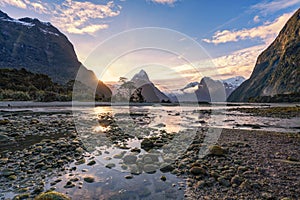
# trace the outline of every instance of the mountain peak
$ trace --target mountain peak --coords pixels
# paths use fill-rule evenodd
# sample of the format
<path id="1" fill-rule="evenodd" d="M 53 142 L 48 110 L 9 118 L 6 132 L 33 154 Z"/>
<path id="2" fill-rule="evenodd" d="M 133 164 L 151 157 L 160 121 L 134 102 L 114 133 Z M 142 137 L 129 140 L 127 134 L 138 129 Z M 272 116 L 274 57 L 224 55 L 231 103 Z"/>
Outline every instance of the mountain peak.
<path id="1" fill-rule="evenodd" d="M 140 73 L 135 74 L 131 80 L 132 81 L 138 83 L 147 83 L 151 82 L 149 79 L 148 74 L 143 69 L 138 72 Z"/>

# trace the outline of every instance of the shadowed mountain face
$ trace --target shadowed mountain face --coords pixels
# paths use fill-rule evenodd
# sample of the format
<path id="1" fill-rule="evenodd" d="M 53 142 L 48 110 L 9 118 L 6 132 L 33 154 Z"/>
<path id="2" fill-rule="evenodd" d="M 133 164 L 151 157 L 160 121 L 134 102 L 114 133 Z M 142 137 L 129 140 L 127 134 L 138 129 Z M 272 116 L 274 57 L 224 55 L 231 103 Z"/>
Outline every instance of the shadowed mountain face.
<path id="1" fill-rule="evenodd" d="M 74 80 L 80 67 L 81 67 L 81 75 L 80 79 L 83 83 L 88 82 L 87 85 L 97 84 L 98 80 L 94 73 L 83 66 L 81 64 L 78 60 L 74 50 L 73 46 L 66 36 L 63 34 L 56 28 L 49 23 L 42 22 L 37 19 L 25 18 L 19 19 L 19 20 L 11 18 L 6 14 L 0 11 L 0 68 L 12 68 L 19 69 L 24 68 L 29 71 L 48 75 L 53 81 L 62 84 L 64 84 L 71 80 Z M 111 96 L 111 91 L 106 85 L 101 82 L 99 82 L 98 92 L 107 97 Z"/>
<path id="2" fill-rule="evenodd" d="M 280 94 L 300 94 L 300 22 L 300 8 L 291 18 L 283 28 L 273 43 L 258 57 L 257 62 L 250 78 L 247 80 L 229 96 L 228 101 L 248 101 L 252 98 L 256 98 L 264 96 L 272 96 Z"/>
<path id="3" fill-rule="evenodd" d="M 164 102 L 170 101 L 169 97 L 168 97 L 162 92 L 150 81 L 148 76 L 146 72 L 143 70 L 142 69 L 139 73 L 135 74 L 131 80 L 135 85 L 136 87 L 141 89 L 141 93 L 144 98 L 146 102 L 161 102 L 166 101 Z"/>
<path id="4" fill-rule="evenodd" d="M 224 102 L 226 99 L 226 93 L 225 88 L 222 82 L 220 81 L 216 81 L 208 77 L 203 77 L 205 78 L 202 78 L 198 86 L 198 88 L 195 92 L 195 93 L 197 97 L 198 101 L 203 102 Z"/>

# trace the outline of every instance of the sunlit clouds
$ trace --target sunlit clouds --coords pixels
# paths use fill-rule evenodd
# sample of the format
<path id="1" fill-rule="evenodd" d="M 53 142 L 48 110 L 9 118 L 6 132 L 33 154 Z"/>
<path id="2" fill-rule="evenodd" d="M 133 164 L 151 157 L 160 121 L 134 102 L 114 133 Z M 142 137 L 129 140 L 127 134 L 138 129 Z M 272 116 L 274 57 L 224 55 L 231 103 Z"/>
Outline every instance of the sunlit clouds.
<path id="1" fill-rule="evenodd" d="M 236 51 L 228 55 L 223 56 L 215 58 L 212 60 L 218 70 L 218 74 L 213 75 L 214 78 L 229 78 L 235 76 L 243 76 L 248 79 L 254 67 L 256 60 L 259 55 L 266 47 L 265 45 L 258 45 L 252 47 Z"/>
<path id="2" fill-rule="evenodd" d="M 48 3 L 38 0 L 1 0 L 0 5 L 3 6 L 9 5 L 24 9 L 32 10 L 38 13 L 49 15 L 50 19 L 52 23 L 63 31 L 68 33 L 77 34 L 92 34 L 100 30 L 109 28 L 109 24 L 106 20 L 119 15 L 121 10 L 121 6 L 117 5 L 112 1 L 105 3 L 94 3 L 87 1 L 82 2 L 78 1 L 70 0 L 66 0 L 59 4 L 54 2 Z"/>
<path id="3" fill-rule="evenodd" d="M 54 12 L 53 23 L 58 25 L 62 29 L 70 33 L 80 34 L 89 33 L 93 33 L 99 30 L 108 28 L 109 25 L 103 21 L 102 23 L 98 21 L 93 23 L 92 20 L 96 20 L 103 19 L 116 16 L 120 14 L 121 7 L 116 5 L 111 1 L 106 4 L 96 4 L 89 2 L 82 2 L 67 0 L 61 5 L 57 5 Z"/>
<path id="4" fill-rule="evenodd" d="M 27 2 L 26 4 L 24 0 L 1 0 L 0 3 L 1 6 L 9 5 L 24 9 L 28 8 L 27 7 Z"/>
<path id="5" fill-rule="evenodd" d="M 282 28 L 293 13 L 286 13 L 276 19 L 272 22 L 265 22 L 263 25 L 247 29 L 246 28 L 238 30 L 223 30 L 215 32 L 211 39 L 203 39 L 204 42 L 216 44 L 231 42 L 236 42 L 242 40 L 253 39 L 257 38 L 262 40 L 263 41 L 267 44 L 274 40 L 274 39 L 278 34 L 281 29 Z"/>

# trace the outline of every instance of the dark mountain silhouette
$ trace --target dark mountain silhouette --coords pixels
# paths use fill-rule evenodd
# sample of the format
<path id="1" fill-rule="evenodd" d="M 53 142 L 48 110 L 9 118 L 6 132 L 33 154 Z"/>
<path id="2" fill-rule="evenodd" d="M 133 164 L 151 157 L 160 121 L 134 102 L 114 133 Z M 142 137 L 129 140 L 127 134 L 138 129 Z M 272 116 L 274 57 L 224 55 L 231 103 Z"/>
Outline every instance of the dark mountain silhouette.
<path id="1" fill-rule="evenodd" d="M 0 68 L 10 68 L 19 69 L 23 68 L 34 73 L 47 74 L 55 83 L 64 84 L 71 80 L 75 79 L 79 68 L 81 73 L 79 78 L 81 82 L 87 85 L 98 85 L 97 90 L 98 95 L 110 98 L 111 94 L 111 91 L 105 84 L 98 80 L 94 73 L 81 65 L 76 56 L 73 46 L 66 36 L 62 33 L 50 23 L 42 22 L 37 19 L 26 18 L 18 19 L 14 19 L 8 16 L 7 14 L 0 11 Z"/>

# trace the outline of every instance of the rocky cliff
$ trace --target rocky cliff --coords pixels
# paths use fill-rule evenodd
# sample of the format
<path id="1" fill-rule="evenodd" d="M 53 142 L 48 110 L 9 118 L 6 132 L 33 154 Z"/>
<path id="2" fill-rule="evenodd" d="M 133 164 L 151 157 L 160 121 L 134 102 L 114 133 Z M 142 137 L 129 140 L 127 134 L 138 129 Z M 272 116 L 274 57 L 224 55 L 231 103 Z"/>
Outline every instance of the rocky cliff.
<path id="1" fill-rule="evenodd" d="M 248 101 L 252 99 L 268 96 L 270 97 L 281 94 L 290 95 L 300 94 L 300 8 L 288 21 L 275 40 L 258 58 L 255 66 L 250 78 L 242 84 L 229 96 L 228 101 Z"/>

